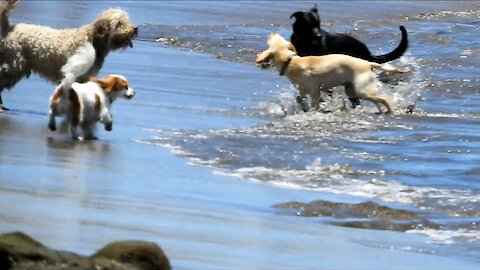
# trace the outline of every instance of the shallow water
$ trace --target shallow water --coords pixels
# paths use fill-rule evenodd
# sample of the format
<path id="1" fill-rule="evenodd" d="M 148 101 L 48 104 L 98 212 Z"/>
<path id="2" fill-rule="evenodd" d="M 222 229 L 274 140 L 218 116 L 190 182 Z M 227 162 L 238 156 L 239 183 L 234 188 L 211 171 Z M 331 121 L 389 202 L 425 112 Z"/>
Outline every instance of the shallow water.
<path id="1" fill-rule="evenodd" d="M 273 70 L 261 70 L 252 63 L 255 54 L 266 47 L 266 36 L 273 30 L 287 37 L 291 34 L 289 16 L 293 11 L 309 9 L 312 3 L 294 2 L 118 2 L 141 28 L 133 49 L 109 55 L 101 74 L 118 73 L 125 75 L 139 94 L 132 100 L 114 104 L 115 125 L 111 134 L 99 130 L 100 141 L 91 142 L 70 142 L 67 135 L 47 132 L 46 106 L 52 86 L 36 77 L 20 83 L 14 90 L 3 94 L 6 105 L 13 110 L 0 117 L 0 203 L 1 231 L 23 230 L 56 247 L 88 254 L 107 242 L 121 238 L 153 240 L 163 246 L 176 269 L 261 268 L 363 268 L 390 269 L 393 261 L 407 268 L 479 268 L 480 218 L 480 146 L 477 142 L 480 134 L 479 81 L 480 40 L 474 38 L 480 30 L 479 2 L 439 2 L 433 8 L 430 2 L 371 3 L 323 2 L 319 6 L 324 25 L 329 31 L 348 32 L 365 42 L 373 53 L 378 54 L 394 49 L 401 36 L 397 25 L 404 24 L 409 32 L 410 46 L 406 56 L 392 63 L 412 71 L 398 85 L 379 84 L 381 91 L 392 96 L 399 108 L 416 103 L 414 114 L 399 113 L 394 116 L 376 115 L 374 106 L 365 102 L 361 109 L 341 111 L 343 96 L 340 91 L 324 105 L 334 113 L 302 112 L 294 102 L 295 89 Z M 396 232 L 337 227 L 329 224 L 359 219 L 323 217 L 308 218 L 285 215 L 271 206 L 290 201 L 308 202 L 319 199 L 335 202 L 356 203 L 370 201 L 414 212 L 435 226 Z M 12 20 L 68 27 L 90 22 L 99 10 L 111 6 L 111 2 L 24 2 L 12 15 Z M 56 7 L 45 13 L 33 12 L 46 7 Z M 51 16 L 50 12 L 59 12 L 66 16 Z"/>

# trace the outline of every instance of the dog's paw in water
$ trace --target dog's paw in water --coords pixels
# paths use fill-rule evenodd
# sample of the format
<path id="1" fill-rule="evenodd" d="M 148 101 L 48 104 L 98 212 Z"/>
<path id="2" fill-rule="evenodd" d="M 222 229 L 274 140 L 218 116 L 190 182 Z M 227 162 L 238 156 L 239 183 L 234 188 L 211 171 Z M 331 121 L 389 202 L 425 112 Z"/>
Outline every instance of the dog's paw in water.
<path id="1" fill-rule="evenodd" d="M 307 102 L 306 97 L 303 97 L 299 95 L 297 95 L 295 101 L 296 99 L 296 102 L 301 108 L 303 112 L 307 112 L 308 110 L 308 106 Z"/>
<path id="2" fill-rule="evenodd" d="M 50 122 L 48 125 L 49 130 L 52 131 L 56 131 L 57 127 L 56 129 L 56 126 L 55 122 Z"/>
<path id="3" fill-rule="evenodd" d="M 267 69 L 271 68 L 271 64 L 269 63 L 260 63 L 256 65 L 258 66 L 262 69 Z"/>
<path id="4" fill-rule="evenodd" d="M 106 124 L 105 125 L 105 130 L 107 131 L 111 131 L 112 130 L 112 126 L 113 124 L 114 123 L 110 122 Z"/>

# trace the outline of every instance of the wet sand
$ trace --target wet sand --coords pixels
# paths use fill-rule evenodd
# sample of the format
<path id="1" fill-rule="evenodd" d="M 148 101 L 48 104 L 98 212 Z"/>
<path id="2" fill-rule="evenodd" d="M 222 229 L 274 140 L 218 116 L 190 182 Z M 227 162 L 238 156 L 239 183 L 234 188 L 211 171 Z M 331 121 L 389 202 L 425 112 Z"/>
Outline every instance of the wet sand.
<path id="1" fill-rule="evenodd" d="M 261 80 L 263 89 L 276 89 L 276 80 L 264 81 L 265 74 L 255 66 L 216 59 L 210 55 L 155 43 L 155 38 L 140 34 L 132 49 L 110 54 L 100 74 L 118 73 L 126 76 L 138 94 L 130 101 L 121 100 L 113 105 L 114 125 L 111 133 L 99 129 L 99 141 L 72 142 L 67 134 L 51 133 L 47 128 L 47 105 L 52 86 L 35 76 L 18 84 L 13 91 L 3 93 L 5 103 L 11 110 L 0 116 L 0 233 L 22 230 L 48 246 L 88 255 L 107 243 L 120 239 L 134 239 L 152 241 L 161 246 L 169 258 L 174 269 L 258 269 L 265 268 L 296 269 L 393 269 L 403 268 L 418 269 L 478 269 L 478 263 L 464 258 L 460 255 L 448 256 L 449 247 L 432 247 L 426 236 L 401 232 L 361 230 L 331 226 L 318 221 L 277 214 L 272 205 L 287 201 L 309 202 L 321 198 L 337 202 L 337 195 L 308 189 L 290 188 L 259 181 L 244 181 L 236 177 L 219 174 L 207 166 L 198 166 L 175 154 L 175 150 L 144 143 L 154 136 L 162 137 L 162 130 L 209 130 L 247 127 L 269 123 L 271 119 L 246 117 L 241 109 L 271 97 L 272 93 L 261 92 L 255 85 Z M 260 19 L 265 24 L 288 24 L 288 15 L 299 7 L 308 8 L 311 3 L 231 2 L 134 2 L 118 2 L 137 24 L 181 25 L 253 23 Z M 101 9 L 115 5 L 111 2 L 25 2 L 13 14 L 14 21 L 43 23 L 53 26 L 74 26 L 90 21 Z M 443 2 L 428 2 L 393 5 L 387 1 L 365 8 L 359 16 L 401 17 L 406 13 L 457 8 L 461 9 L 465 3 Z M 339 20 L 349 20 L 350 14 L 343 19 L 338 9 L 354 12 L 361 4 L 327 2 L 322 7 L 326 13 Z M 358 203 L 359 197 L 342 196 L 342 200 Z"/>

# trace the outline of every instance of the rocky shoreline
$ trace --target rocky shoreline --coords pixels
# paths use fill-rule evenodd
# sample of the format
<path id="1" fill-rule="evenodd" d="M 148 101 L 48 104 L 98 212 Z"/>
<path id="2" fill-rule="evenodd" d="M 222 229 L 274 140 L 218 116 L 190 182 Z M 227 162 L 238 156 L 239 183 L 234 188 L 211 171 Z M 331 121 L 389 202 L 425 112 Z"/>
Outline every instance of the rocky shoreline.
<path id="1" fill-rule="evenodd" d="M 404 232 L 409 230 L 430 228 L 433 229 L 438 229 L 439 225 L 429 221 L 427 217 L 407 210 L 395 209 L 377 204 L 377 203 L 369 201 L 356 204 L 348 203 L 340 203 L 321 200 L 317 200 L 307 203 L 297 202 L 293 201 L 274 205 L 273 207 L 279 210 L 278 214 L 293 215 L 304 217 L 328 217 L 336 219 L 327 223 L 338 226 L 363 229 L 383 230 L 387 230 Z"/>
<path id="2" fill-rule="evenodd" d="M 65 251 L 55 250 L 45 246 L 28 235 L 21 232 L 13 232 L 0 235 L 0 269 L 7 270 L 99 270 L 170 270 L 171 268 L 168 258 L 160 247 L 155 243 L 143 241 L 122 241 L 110 243 L 90 256 L 85 256 Z"/>

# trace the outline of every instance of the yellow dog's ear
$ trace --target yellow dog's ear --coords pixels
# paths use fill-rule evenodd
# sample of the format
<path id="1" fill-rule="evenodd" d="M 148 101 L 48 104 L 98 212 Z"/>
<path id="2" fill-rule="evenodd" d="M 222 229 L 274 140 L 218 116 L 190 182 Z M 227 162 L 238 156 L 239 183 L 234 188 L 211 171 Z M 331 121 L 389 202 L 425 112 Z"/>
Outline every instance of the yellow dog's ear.
<path id="1" fill-rule="evenodd" d="M 270 61 L 270 60 L 272 56 L 271 51 L 267 49 L 267 50 L 264 51 L 256 56 L 255 63 L 262 63 Z"/>
<path id="2" fill-rule="evenodd" d="M 293 44 L 291 43 L 289 43 L 288 47 L 287 45 L 288 50 L 292 51 L 296 53 L 297 53 L 295 48 Z"/>

